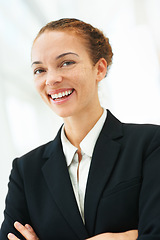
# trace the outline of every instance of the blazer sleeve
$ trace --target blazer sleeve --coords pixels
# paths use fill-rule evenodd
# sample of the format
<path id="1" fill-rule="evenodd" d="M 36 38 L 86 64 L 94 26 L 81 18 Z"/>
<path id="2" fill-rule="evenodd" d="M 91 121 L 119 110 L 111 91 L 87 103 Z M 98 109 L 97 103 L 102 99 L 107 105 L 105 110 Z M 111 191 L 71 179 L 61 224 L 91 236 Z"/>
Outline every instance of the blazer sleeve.
<path id="1" fill-rule="evenodd" d="M 20 233 L 15 229 L 13 225 L 15 221 L 19 221 L 23 224 L 30 223 L 30 221 L 27 209 L 27 205 L 25 197 L 23 182 L 22 177 L 21 177 L 18 169 L 18 165 L 17 163 L 19 159 L 15 159 L 13 162 L 13 167 L 10 176 L 10 180 L 8 186 L 8 193 L 6 199 L 6 207 L 4 213 L 4 220 L 1 227 L 0 234 L 0 240 L 5 240 L 9 239 L 7 237 L 8 233 L 14 233 L 18 238 L 23 239 L 24 239 Z"/>
<path id="2" fill-rule="evenodd" d="M 147 153 L 144 159 L 145 159 L 143 163 L 143 168 L 142 179 L 143 179 L 141 191 L 139 201 L 139 230 L 138 228 L 139 235 L 138 240 L 159 240 L 160 238 L 160 128 L 158 127 L 148 147 L 147 148 Z"/>

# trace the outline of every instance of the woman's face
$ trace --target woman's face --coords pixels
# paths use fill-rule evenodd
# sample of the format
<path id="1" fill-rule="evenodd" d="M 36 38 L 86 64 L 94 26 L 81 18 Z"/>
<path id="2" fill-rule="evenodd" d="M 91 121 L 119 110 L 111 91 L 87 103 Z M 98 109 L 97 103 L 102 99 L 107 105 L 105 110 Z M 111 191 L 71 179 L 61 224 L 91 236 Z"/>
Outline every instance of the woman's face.
<path id="1" fill-rule="evenodd" d="M 32 66 L 36 88 L 40 94 L 42 98 L 51 108 L 56 114 L 64 118 L 67 117 L 81 114 L 87 111 L 88 112 L 95 107 L 98 103 L 98 81 L 100 81 L 98 74 L 98 63 L 94 67 L 85 46 L 81 38 L 70 32 L 56 31 L 46 31 L 40 35 L 33 45 L 32 52 Z"/>

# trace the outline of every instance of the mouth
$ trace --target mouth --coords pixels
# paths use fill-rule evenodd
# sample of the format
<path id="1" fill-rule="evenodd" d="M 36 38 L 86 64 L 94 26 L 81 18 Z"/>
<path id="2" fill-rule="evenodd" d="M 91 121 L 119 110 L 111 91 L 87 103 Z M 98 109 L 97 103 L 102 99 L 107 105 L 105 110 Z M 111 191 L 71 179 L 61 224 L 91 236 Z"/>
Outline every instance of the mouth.
<path id="1" fill-rule="evenodd" d="M 49 96 L 52 100 L 57 101 L 65 99 L 69 97 L 74 91 L 74 89 L 70 90 L 68 90 L 55 94 L 49 95 Z"/>

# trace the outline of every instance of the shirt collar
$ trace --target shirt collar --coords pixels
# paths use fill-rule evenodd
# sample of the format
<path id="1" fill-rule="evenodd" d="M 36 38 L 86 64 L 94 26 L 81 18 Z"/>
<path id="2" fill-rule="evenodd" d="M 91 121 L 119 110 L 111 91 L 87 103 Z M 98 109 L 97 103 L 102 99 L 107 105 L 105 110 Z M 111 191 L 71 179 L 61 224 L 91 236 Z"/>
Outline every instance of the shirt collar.
<path id="1" fill-rule="evenodd" d="M 98 120 L 94 126 L 81 142 L 80 145 L 82 155 L 85 154 L 89 156 L 91 159 L 93 152 L 94 148 L 99 135 L 101 131 L 107 116 L 107 112 L 104 108 L 103 110 L 103 113 L 99 120 Z M 75 153 L 77 150 L 77 148 L 70 143 L 65 134 L 64 127 L 63 125 L 61 132 L 61 140 L 64 154 L 66 158 L 67 165 L 68 167 L 71 163 Z"/>
<path id="2" fill-rule="evenodd" d="M 61 139 L 63 151 L 66 158 L 67 166 L 68 167 L 71 163 L 75 153 L 78 149 L 70 143 L 70 142 L 67 138 L 65 134 L 64 128 L 64 124 L 61 130 Z"/>
<path id="3" fill-rule="evenodd" d="M 103 113 L 99 120 L 98 120 L 94 126 L 81 142 L 80 145 L 80 149 L 81 147 L 82 155 L 84 153 L 90 157 L 92 157 L 94 148 L 97 140 L 101 131 L 107 116 L 107 111 L 104 109 L 103 108 Z"/>

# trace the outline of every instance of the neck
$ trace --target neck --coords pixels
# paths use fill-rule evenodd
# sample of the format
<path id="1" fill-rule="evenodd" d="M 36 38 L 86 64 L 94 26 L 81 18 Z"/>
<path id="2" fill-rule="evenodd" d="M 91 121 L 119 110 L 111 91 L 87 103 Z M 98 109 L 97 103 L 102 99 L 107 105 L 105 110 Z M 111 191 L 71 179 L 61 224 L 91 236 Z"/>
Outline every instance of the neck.
<path id="1" fill-rule="evenodd" d="M 80 143 L 88 133 L 93 127 L 102 115 L 103 111 L 102 107 L 99 105 L 100 106 L 96 109 L 97 110 L 93 109 L 89 111 L 85 111 L 85 113 L 83 114 L 77 115 L 73 117 L 68 117 L 64 119 L 65 133 L 68 139 L 73 145 L 79 149 L 80 149 L 79 144 L 80 146 Z"/>

